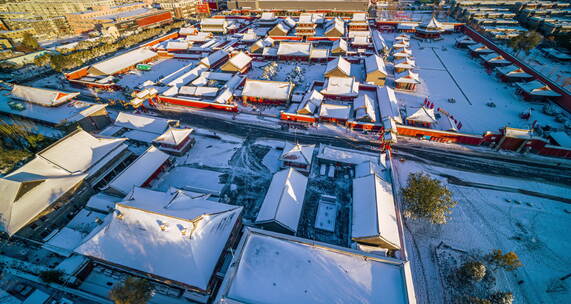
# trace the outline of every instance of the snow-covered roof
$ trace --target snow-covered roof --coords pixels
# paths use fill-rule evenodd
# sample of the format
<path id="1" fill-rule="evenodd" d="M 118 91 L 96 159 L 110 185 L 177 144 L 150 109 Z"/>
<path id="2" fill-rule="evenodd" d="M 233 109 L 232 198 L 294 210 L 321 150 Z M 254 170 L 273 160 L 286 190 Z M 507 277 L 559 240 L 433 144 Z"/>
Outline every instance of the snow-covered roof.
<path id="1" fill-rule="evenodd" d="M 521 68 L 517 66 L 512 64 L 507 66 L 501 67 L 496 67 L 496 70 L 500 72 L 501 74 L 512 77 L 516 77 L 529 78 L 533 77 L 532 75 L 527 73 Z"/>
<path id="2" fill-rule="evenodd" d="M 398 101 L 395 94 L 393 89 L 387 86 L 383 86 L 381 87 L 377 87 L 377 98 L 381 116 L 383 121 L 388 120 L 394 119 L 397 123 L 402 123 L 402 118 L 401 118 L 398 106 Z M 389 130 L 388 124 L 384 127 Z"/>
<path id="3" fill-rule="evenodd" d="M 184 95 L 202 97 L 212 97 L 216 96 L 219 90 L 220 89 L 216 87 L 196 86 L 183 86 L 179 89 L 178 94 L 180 95 Z"/>
<path id="4" fill-rule="evenodd" d="M 276 17 L 274 13 L 272 12 L 263 12 L 261 15 L 260 20 L 272 20 L 276 19 Z"/>
<path id="5" fill-rule="evenodd" d="M 227 24 L 226 20 L 222 18 L 202 18 L 201 21 L 201 26 L 205 26 L 203 25 L 210 26 L 226 26 Z"/>
<path id="6" fill-rule="evenodd" d="M 358 178 L 368 176 L 372 174 L 376 174 L 380 176 L 381 176 L 382 172 L 385 168 L 381 165 L 374 163 L 370 161 L 366 161 L 364 162 L 356 165 L 355 168 L 355 178 Z M 381 158 L 383 155 L 382 153 Z"/>
<path id="7" fill-rule="evenodd" d="M 189 43 L 187 42 L 173 41 L 169 41 L 166 46 L 166 49 L 171 50 L 187 50 L 189 47 Z"/>
<path id="8" fill-rule="evenodd" d="M 82 130 L 77 130 L 37 154 L 35 158 L 18 169 L 0 179 L 0 229 L 11 235 L 18 231 L 53 203 L 85 179 L 115 158 L 117 154 L 128 149 L 124 139 L 110 138 L 97 138 Z"/>
<path id="9" fill-rule="evenodd" d="M 410 46 L 409 42 L 405 40 L 401 40 L 399 41 L 395 41 L 395 43 L 393 43 L 392 48 L 395 49 L 403 48 L 408 47 Z"/>
<path id="10" fill-rule="evenodd" d="M 419 84 L 420 80 L 418 74 L 413 72 L 410 70 L 406 70 L 402 72 L 395 75 L 395 82 L 399 83 L 410 83 Z"/>
<path id="11" fill-rule="evenodd" d="M 10 97 L 19 99 L 27 102 L 36 104 L 48 107 L 52 107 L 60 105 L 74 98 L 80 94 L 79 92 L 66 92 L 55 90 L 25 86 L 14 84 L 11 92 L 10 93 Z"/>
<path id="12" fill-rule="evenodd" d="M 372 40 L 374 45 L 378 52 L 386 49 L 388 49 L 387 43 L 381 34 L 378 30 L 374 30 L 372 34 Z"/>
<path id="13" fill-rule="evenodd" d="M 321 117 L 339 119 L 344 120 L 348 120 L 350 115 L 351 110 L 351 106 L 347 105 L 333 104 L 321 103 L 319 115 Z"/>
<path id="14" fill-rule="evenodd" d="M 359 82 L 355 81 L 354 77 L 328 77 L 325 84 L 325 89 L 320 92 L 328 95 L 345 96 L 357 96 L 359 89 Z"/>
<path id="15" fill-rule="evenodd" d="M 239 52 L 239 53 L 230 58 L 229 62 L 238 69 L 242 69 L 248 65 L 252 60 L 252 58 L 243 52 Z"/>
<path id="16" fill-rule="evenodd" d="M 310 54 L 310 58 L 313 59 L 324 59 L 328 57 L 329 55 L 329 50 L 325 48 L 311 48 Z"/>
<path id="17" fill-rule="evenodd" d="M 159 135 L 163 133 L 167 129 L 171 123 L 175 121 L 158 117 L 134 114 L 123 112 L 119 112 L 119 113 L 114 123 L 115 126 L 152 133 Z"/>
<path id="18" fill-rule="evenodd" d="M 473 52 L 480 53 L 493 53 L 494 51 L 490 49 L 486 46 L 480 43 L 476 44 L 470 45 L 467 48 Z"/>
<path id="19" fill-rule="evenodd" d="M 456 42 L 459 43 L 468 45 L 472 44 L 476 44 L 478 42 L 476 42 L 471 38 L 470 37 L 465 35 L 466 36 L 459 37 L 461 38 L 456 39 Z"/>
<path id="20" fill-rule="evenodd" d="M 289 17 L 289 16 L 284 19 L 283 20 L 284 23 L 291 28 L 292 28 L 296 25 L 296 21 L 291 18 L 292 17 Z"/>
<path id="21" fill-rule="evenodd" d="M 289 100 L 291 93 L 293 89 L 293 84 L 289 82 L 258 80 L 246 79 L 242 92 L 242 96 L 255 97 L 277 100 Z"/>
<path id="22" fill-rule="evenodd" d="M 206 291 L 233 229 L 243 208 L 201 199 L 194 199 L 181 192 L 169 193 L 136 188 L 127 200 L 116 205 L 116 210 L 106 218 L 104 224 L 92 232 L 76 250 L 77 253 L 115 264 L 130 269 L 177 282 Z"/>
<path id="23" fill-rule="evenodd" d="M 349 149 L 327 145 L 320 145 L 318 154 L 317 158 L 328 161 L 346 164 L 353 165 L 357 165 L 364 162 L 369 161 L 375 163 L 379 163 L 379 154 L 377 153 L 361 151 Z"/>
<path id="24" fill-rule="evenodd" d="M 139 48 L 134 50 L 109 59 L 92 65 L 88 71 L 90 74 L 97 75 L 112 75 L 137 64 L 148 60 L 158 55 L 149 49 L 145 48 Z"/>
<path id="25" fill-rule="evenodd" d="M 415 63 L 416 62 L 408 57 L 403 57 L 405 58 L 400 58 L 394 61 L 394 66 L 395 68 L 412 69 L 416 66 Z"/>
<path id="26" fill-rule="evenodd" d="M 352 239 L 357 240 L 371 238 L 379 238 L 393 247 L 400 248 L 400 238 L 398 228 L 395 206 L 391 184 L 374 174 L 353 179 L 353 192 Z"/>
<path id="27" fill-rule="evenodd" d="M 557 132 L 553 132 L 548 135 L 559 145 L 565 147 L 571 148 L 571 136 L 570 136 L 566 133 L 563 131 L 559 131 Z"/>
<path id="28" fill-rule="evenodd" d="M 395 304 L 416 303 L 409 262 L 314 241 L 252 228 L 247 228 L 239 245 L 221 286 L 215 303 L 262 303 L 269 304 L 292 303 L 390 303 Z"/>
<path id="29" fill-rule="evenodd" d="M 153 142 L 160 144 L 164 144 L 173 145 L 175 146 L 183 142 L 193 131 L 193 129 L 189 128 L 183 128 L 185 129 L 177 128 L 169 128 L 166 132 L 159 136 L 155 138 Z"/>
<path id="30" fill-rule="evenodd" d="M 225 58 L 230 54 L 224 50 L 222 49 L 212 53 L 208 56 L 201 59 L 200 64 L 205 65 L 203 66 L 209 67 L 214 64 Z"/>
<path id="31" fill-rule="evenodd" d="M 333 19 L 329 26 L 324 30 L 325 35 L 335 30 L 339 32 L 341 36 L 344 35 L 345 30 L 344 21 L 338 18 L 334 18 L 336 19 Z"/>
<path id="32" fill-rule="evenodd" d="M 534 136 L 533 131 L 528 129 L 522 129 L 507 127 L 504 128 L 505 132 L 505 136 L 509 137 L 527 139 L 532 139 Z"/>
<path id="33" fill-rule="evenodd" d="M 412 55 L 412 51 L 410 49 L 406 48 L 400 48 L 402 49 L 398 49 L 393 55 L 393 57 L 397 58 L 404 57 L 408 57 Z"/>
<path id="34" fill-rule="evenodd" d="M 276 24 L 272 30 L 270 31 L 277 30 L 278 30 L 283 33 L 286 34 L 290 31 L 291 28 L 286 24 L 282 22 Z"/>
<path id="35" fill-rule="evenodd" d="M 232 89 L 227 88 L 223 90 L 214 100 L 215 103 L 226 104 L 228 104 L 229 103 L 231 98 L 233 98 L 233 94 L 231 90 Z"/>
<path id="36" fill-rule="evenodd" d="M 415 29 L 418 25 L 418 23 L 414 22 L 400 22 L 399 24 L 398 22 L 397 29 L 400 30 L 406 30 Z"/>
<path id="37" fill-rule="evenodd" d="M 94 166 L 106 158 L 109 154 L 118 149 L 121 150 L 126 148 L 124 138 L 98 138 L 82 130 L 79 130 L 72 133 L 38 153 L 37 157 L 44 159 L 70 173 L 87 172 Z"/>
<path id="38" fill-rule="evenodd" d="M 277 55 L 286 56 L 309 56 L 310 54 L 311 44 L 309 43 L 297 42 L 280 42 L 277 53 Z"/>
<path id="39" fill-rule="evenodd" d="M 357 36 L 353 38 L 353 40 L 352 44 L 358 46 L 368 46 L 369 44 L 369 42 L 368 37 L 364 36 Z"/>
<path id="40" fill-rule="evenodd" d="M 433 16 L 430 20 L 422 23 L 421 26 L 428 29 L 441 29 L 443 28 L 442 24 L 438 21 L 437 21 L 435 17 Z"/>
<path id="41" fill-rule="evenodd" d="M 197 31 L 197 29 L 193 26 L 188 26 L 190 27 L 186 27 L 180 28 L 179 33 L 181 35 L 195 35 Z"/>
<path id="42" fill-rule="evenodd" d="M 360 121 L 362 120 L 366 120 L 370 122 L 376 122 L 377 120 L 376 112 L 374 107 L 375 103 L 368 95 L 364 94 L 355 98 L 354 102 L 353 107 L 355 114 L 355 119 Z"/>
<path id="43" fill-rule="evenodd" d="M 96 210 L 102 212 L 108 212 L 113 209 L 116 202 L 118 202 L 118 201 L 117 197 L 106 194 L 102 192 L 100 192 L 90 197 L 88 201 L 85 206 L 90 209 Z"/>
<path id="44" fill-rule="evenodd" d="M 334 42 L 331 49 L 333 51 L 338 50 L 342 50 L 343 52 L 347 52 L 348 48 L 348 45 L 346 40 L 342 39 L 339 39 L 335 41 Z"/>
<path id="45" fill-rule="evenodd" d="M 452 119 L 452 118 L 446 115 L 442 115 L 438 121 L 438 126 L 440 130 L 455 132 L 459 131 L 458 130 L 456 124 Z"/>
<path id="46" fill-rule="evenodd" d="M 109 192 L 124 195 L 128 194 L 134 187 L 142 186 L 171 156 L 161 151 L 154 146 L 150 146 L 147 150 L 132 163 L 123 171 L 118 175 L 108 184 L 107 188 Z"/>
<path id="47" fill-rule="evenodd" d="M 492 63 L 505 63 L 509 64 L 512 62 L 508 60 L 507 60 L 502 56 L 497 53 L 494 52 L 494 53 L 483 55 L 481 57 L 484 61 Z"/>
<path id="48" fill-rule="evenodd" d="M 258 39 L 258 35 L 256 33 L 253 29 L 249 29 L 246 33 L 243 34 L 241 40 L 244 42 L 253 42 L 257 40 Z"/>
<path id="49" fill-rule="evenodd" d="M 282 155 L 280 156 L 280 160 L 295 163 L 299 163 L 305 165 L 310 165 L 312 161 L 313 154 L 314 148 L 315 150 L 315 145 L 306 145 L 297 143 L 295 144 L 290 142 L 286 142 L 284 148 Z"/>
<path id="50" fill-rule="evenodd" d="M 303 24 L 314 23 L 315 21 L 313 17 L 313 14 L 309 13 L 302 13 L 299 18 L 297 23 L 300 24 L 300 23 Z"/>
<path id="51" fill-rule="evenodd" d="M 380 72 L 385 75 L 387 75 L 386 69 L 383 60 L 380 56 L 374 54 L 365 58 L 365 63 L 366 73 L 369 74 L 375 72 Z"/>
<path id="52" fill-rule="evenodd" d="M 406 119 L 407 120 L 424 123 L 435 123 L 436 121 L 434 110 L 423 106 L 423 107 L 419 108 L 416 112 L 408 116 Z"/>
<path id="53" fill-rule="evenodd" d="M 533 80 L 535 81 L 527 82 L 522 82 L 516 83 L 517 86 L 524 91 L 529 94 L 539 96 L 557 97 L 561 96 L 560 94 L 554 91 L 546 84 L 538 80 Z"/>
<path id="54" fill-rule="evenodd" d="M 212 33 L 206 32 L 198 32 L 197 34 L 191 35 L 186 36 L 185 39 L 186 41 L 195 42 L 203 42 L 207 41 L 212 37 Z"/>
<path id="55" fill-rule="evenodd" d="M 366 22 L 366 13 L 354 13 L 352 17 L 351 22 L 356 22 L 354 21 L 361 22 Z"/>
<path id="56" fill-rule="evenodd" d="M 8 114 L 32 119 L 38 121 L 56 125 L 63 125 L 79 121 L 106 108 L 107 104 L 99 104 L 76 100 L 73 100 L 59 106 L 47 107 L 25 102 L 20 103 L 24 108 L 13 108 L 8 101 L 9 95 L 3 95 L 4 92 L 0 92 L 0 112 Z"/>
<path id="57" fill-rule="evenodd" d="M 342 57 L 338 56 L 333 60 L 328 62 L 324 74 L 327 74 L 331 72 L 336 69 L 340 71 L 345 75 L 349 77 L 351 72 L 351 63 Z"/>
<path id="58" fill-rule="evenodd" d="M 102 213 L 97 211 L 91 211 L 83 208 L 79 213 L 77 213 L 67 225 L 55 233 L 50 234 L 44 241 L 43 249 L 44 248 L 63 256 L 69 257 L 77 246 L 80 245 L 85 236 L 95 229 L 102 221 L 106 217 L 106 213 Z"/>
<path id="59" fill-rule="evenodd" d="M 25 304 L 46 303 L 51 296 L 47 293 L 40 289 L 35 289 L 33 293 L 26 298 L 21 304 Z"/>
<path id="60" fill-rule="evenodd" d="M 298 108 L 297 112 L 300 114 L 313 114 L 315 111 L 321 104 L 324 98 L 324 96 L 316 90 L 315 89 L 305 94 L 303 99 Z"/>
<path id="61" fill-rule="evenodd" d="M 288 168 L 274 174 L 270 185 L 256 219 L 256 223 L 259 224 L 271 222 L 275 222 L 280 225 L 289 230 L 296 232 L 303 205 L 307 183 L 307 177 L 292 168 Z"/>

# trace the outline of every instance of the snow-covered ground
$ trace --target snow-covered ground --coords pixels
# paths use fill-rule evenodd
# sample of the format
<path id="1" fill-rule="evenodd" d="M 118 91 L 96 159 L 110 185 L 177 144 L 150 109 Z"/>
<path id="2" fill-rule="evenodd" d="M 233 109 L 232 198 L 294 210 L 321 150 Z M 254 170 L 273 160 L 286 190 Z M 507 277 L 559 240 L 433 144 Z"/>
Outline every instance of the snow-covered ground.
<path id="1" fill-rule="evenodd" d="M 488 253 L 494 249 L 500 249 L 505 252 L 515 251 L 524 266 L 512 272 L 498 271 L 496 278 L 496 290 L 513 292 L 515 296 L 515 303 L 566 303 L 571 297 L 571 286 L 569 280 L 558 280 L 568 274 L 571 264 L 571 240 L 566 234 L 571 229 L 570 208 L 566 203 L 518 193 L 516 189 L 524 189 L 556 196 L 566 199 L 571 199 L 569 187 L 532 182 L 526 180 L 484 175 L 426 165 L 411 161 L 397 163 L 398 184 L 405 185 L 408 173 L 422 171 L 442 180 L 452 192 L 458 203 L 454 209 L 449 222 L 439 227 L 431 227 L 418 221 L 406 220 L 405 231 L 409 257 L 413 263 L 413 274 L 419 303 L 449 303 L 453 300 L 451 286 L 447 285 L 446 275 L 450 270 L 445 262 L 445 255 L 462 253 L 479 255 Z M 476 187 L 461 186 L 450 183 L 441 175 L 454 177 L 470 182 L 506 187 L 511 191 L 488 190 Z"/>
<path id="2" fill-rule="evenodd" d="M 145 71 L 133 70 L 119 76 L 117 77 L 121 79 L 116 83 L 120 86 L 126 88 L 133 89 L 148 80 L 155 82 L 162 78 L 179 69 L 193 62 L 194 61 L 182 59 L 161 59 L 151 63 L 152 67 L 150 71 Z"/>
<path id="3" fill-rule="evenodd" d="M 302 69 L 303 73 L 302 81 L 298 83 L 294 89 L 296 91 L 305 92 L 311 85 L 313 81 L 324 81 L 323 74 L 325 72 L 326 64 L 321 64 L 302 62 L 278 62 L 278 66 L 275 74 L 268 80 L 279 81 L 288 81 L 288 77 L 294 74 L 293 71 L 298 66 Z M 266 61 L 254 61 L 251 69 L 246 76 L 251 79 L 261 79 L 264 71 L 263 68 L 271 62 Z"/>
<path id="4" fill-rule="evenodd" d="M 435 108 L 440 107 L 452 115 L 462 123 L 461 133 L 482 134 L 486 131 L 496 131 L 505 126 L 528 129 L 535 119 L 540 124 L 560 128 L 563 124 L 555 122 L 554 117 L 548 116 L 542 112 L 543 104 L 526 102 L 519 96 L 515 94 L 515 87 L 500 81 L 494 74 L 488 74 L 485 68 L 478 59 L 471 58 L 467 50 L 454 48 L 454 43 L 460 34 L 444 35 L 444 40 L 436 42 L 421 42 L 417 40 L 411 40 L 411 48 L 421 82 L 415 92 L 397 91 L 396 95 L 401 106 L 406 108 L 409 115 L 415 112 L 422 104 L 426 97 L 435 104 Z M 522 120 L 519 116 L 522 112 L 526 112 L 533 108 L 531 120 Z M 382 33 L 384 37 L 391 43 L 395 34 Z M 489 102 L 496 103 L 496 108 L 486 106 Z M 454 98 L 457 102 L 449 103 L 449 98 Z"/>

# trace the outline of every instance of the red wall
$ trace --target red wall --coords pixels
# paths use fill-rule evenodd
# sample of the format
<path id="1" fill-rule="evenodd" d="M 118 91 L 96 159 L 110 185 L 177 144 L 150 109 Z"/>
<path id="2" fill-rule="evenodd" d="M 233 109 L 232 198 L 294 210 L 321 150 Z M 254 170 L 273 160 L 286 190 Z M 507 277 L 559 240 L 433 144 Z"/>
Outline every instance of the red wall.
<path id="1" fill-rule="evenodd" d="M 472 135 L 460 133 L 443 131 L 400 125 L 397 126 L 397 131 L 399 135 L 410 136 L 415 137 L 426 136 L 430 136 L 432 141 L 455 143 L 474 145 L 480 145 L 484 141 L 482 136 Z"/>
<path id="2" fill-rule="evenodd" d="M 168 97 L 163 96 L 159 96 L 159 101 L 166 103 L 191 107 L 198 108 L 206 108 L 226 111 L 231 112 L 237 112 L 238 110 L 237 105 L 230 105 L 220 104 L 205 102 L 196 101 L 184 99 Z"/>
<path id="3" fill-rule="evenodd" d="M 159 43 L 170 39 L 174 39 L 179 37 L 179 36 L 178 32 L 174 32 L 158 38 L 147 43 L 141 46 L 143 47 L 147 47 L 155 45 Z"/>
<path id="4" fill-rule="evenodd" d="M 281 112 L 280 115 L 280 119 L 285 120 L 300 122 L 313 123 L 317 121 L 315 117 L 307 115 L 303 115 L 290 113 Z"/>

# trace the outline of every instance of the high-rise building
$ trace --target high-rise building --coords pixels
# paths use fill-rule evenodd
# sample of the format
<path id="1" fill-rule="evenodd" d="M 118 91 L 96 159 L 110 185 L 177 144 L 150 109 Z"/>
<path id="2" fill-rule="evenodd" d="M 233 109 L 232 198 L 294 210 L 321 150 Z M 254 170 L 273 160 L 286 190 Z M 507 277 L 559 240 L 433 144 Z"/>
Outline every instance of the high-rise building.
<path id="1" fill-rule="evenodd" d="M 156 5 L 162 9 L 168 10 L 172 10 L 174 18 L 179 19 L 188 19 L 192 17 L 196 17 L 199 13 L 198 6 L 202 4 L 202 0 L 158 0 L 154 1 L 155 5 Z"/>
<path id="2" fill-rule="evenodd" d="M 229 0 L 227 4 L 229 9 L 251 9 L 255 10 L 274 9 L 284 9 L 327 10 L 359 11 L 366 11 L 369 6 L 369 0 Z"/>

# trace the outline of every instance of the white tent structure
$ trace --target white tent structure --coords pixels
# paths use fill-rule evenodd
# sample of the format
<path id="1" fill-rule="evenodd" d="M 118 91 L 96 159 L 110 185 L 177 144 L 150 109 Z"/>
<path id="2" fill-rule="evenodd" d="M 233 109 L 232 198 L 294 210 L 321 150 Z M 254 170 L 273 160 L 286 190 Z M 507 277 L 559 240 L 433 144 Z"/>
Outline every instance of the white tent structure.
<path id="1" fill-rule="evenodd" d="M 263 225 L 269 228 L 283 232 L 296 232 L 303 205 L 308 178 L 294 169 L 290 168 L 275 173 L 273 177 L 255 222 L 257 224 Z"/>

